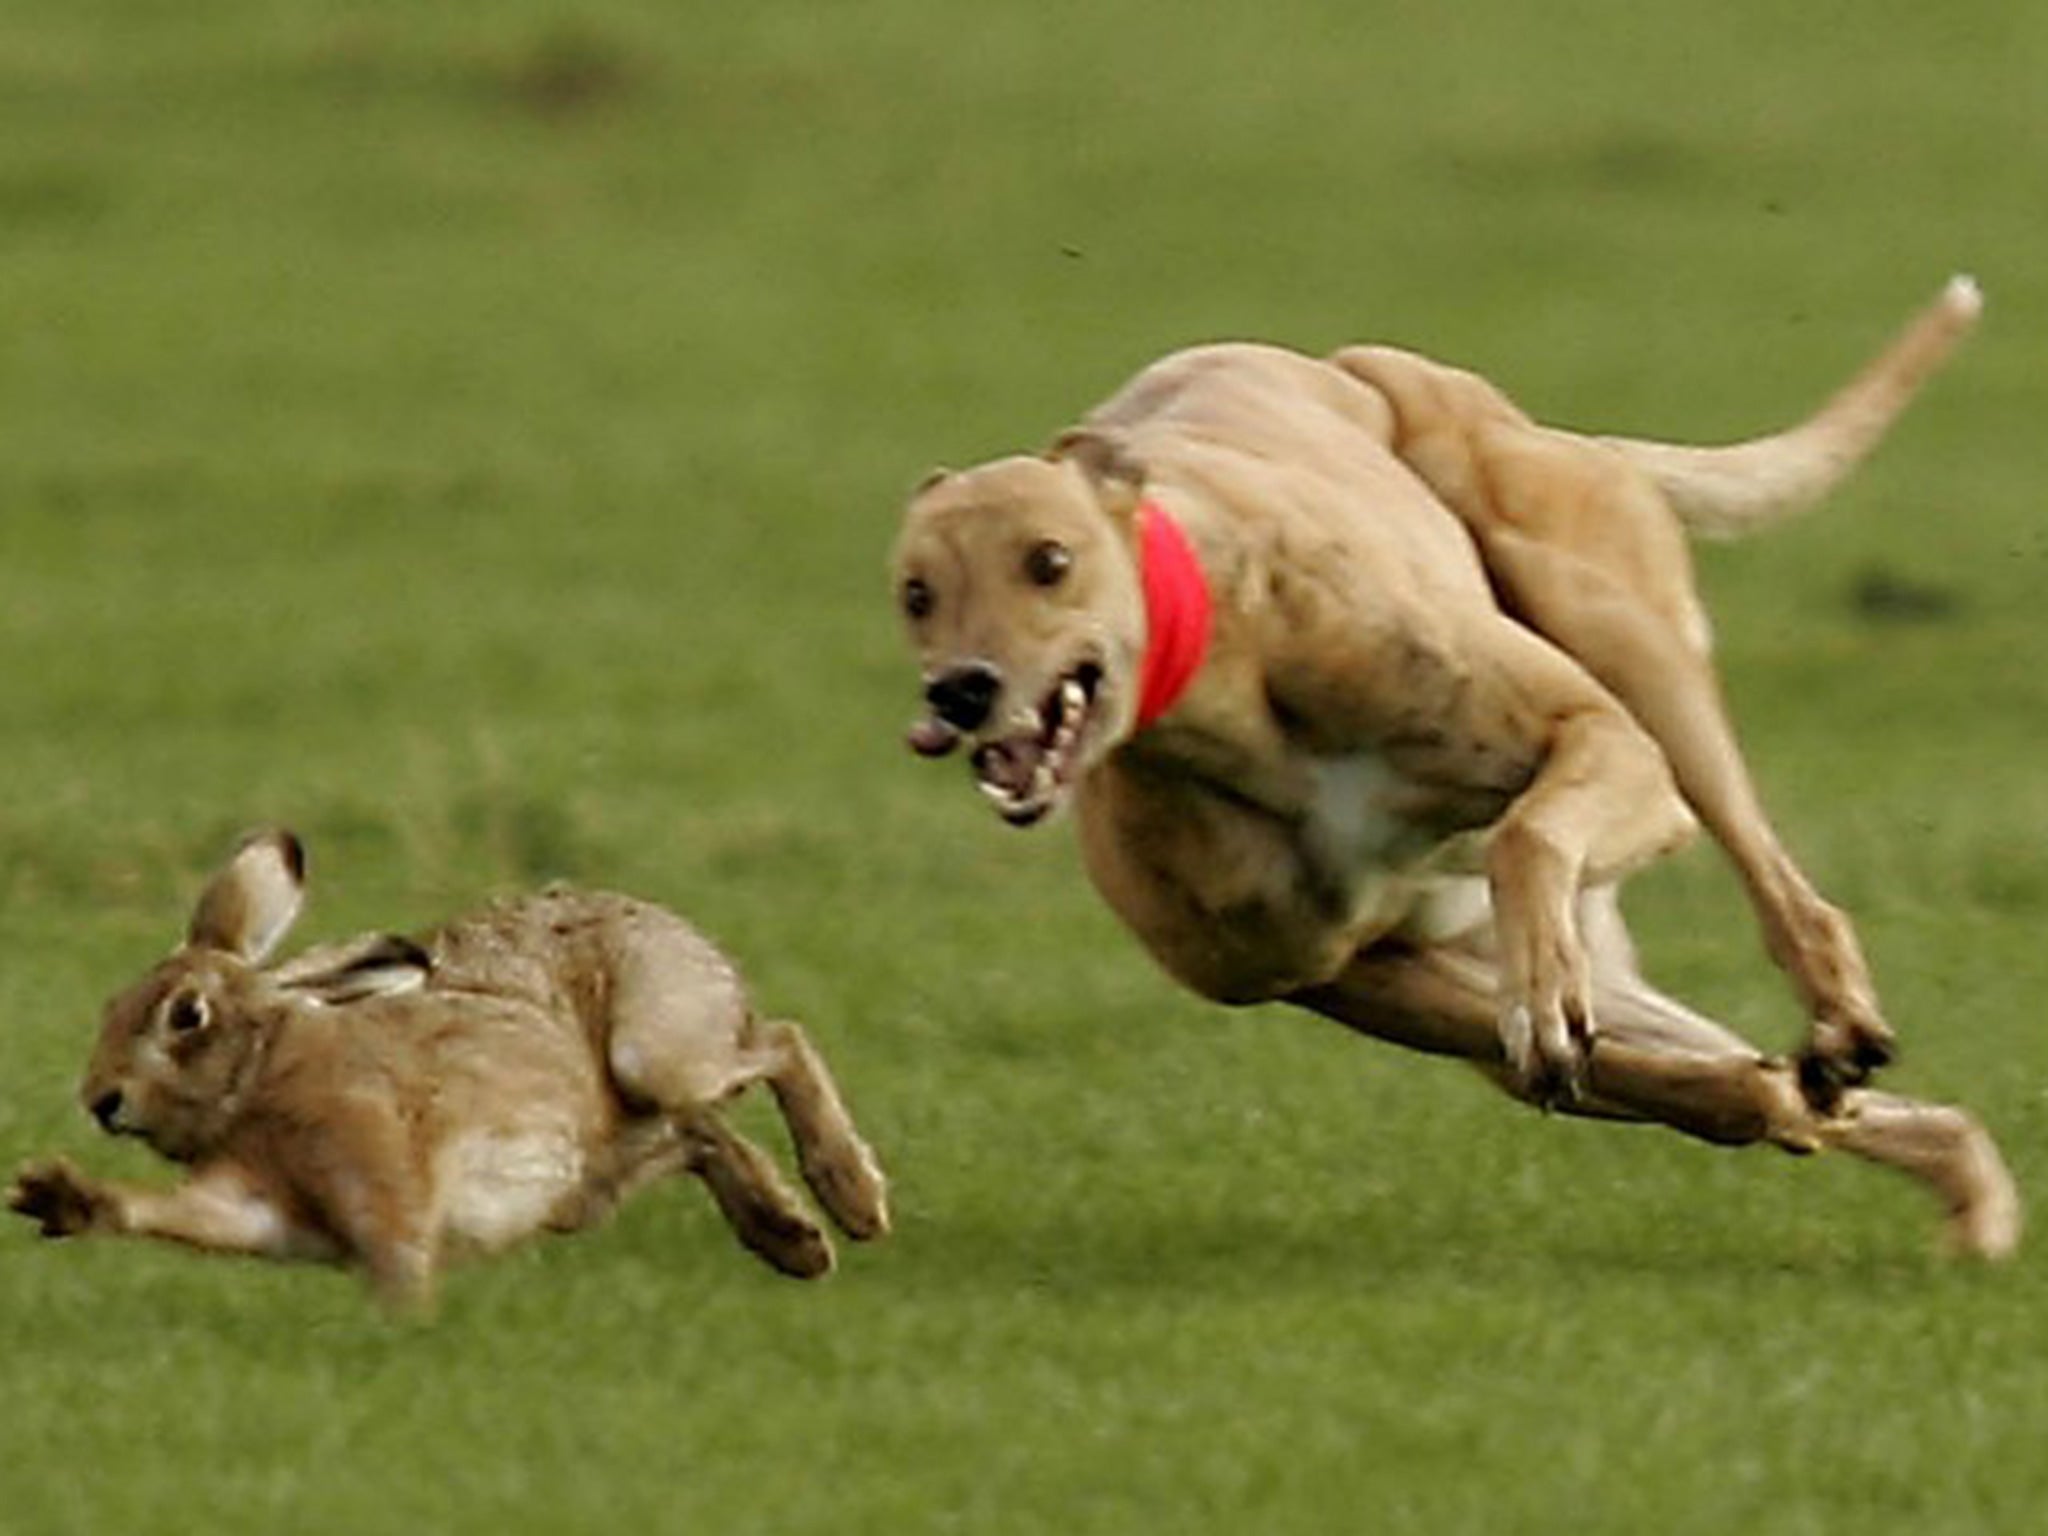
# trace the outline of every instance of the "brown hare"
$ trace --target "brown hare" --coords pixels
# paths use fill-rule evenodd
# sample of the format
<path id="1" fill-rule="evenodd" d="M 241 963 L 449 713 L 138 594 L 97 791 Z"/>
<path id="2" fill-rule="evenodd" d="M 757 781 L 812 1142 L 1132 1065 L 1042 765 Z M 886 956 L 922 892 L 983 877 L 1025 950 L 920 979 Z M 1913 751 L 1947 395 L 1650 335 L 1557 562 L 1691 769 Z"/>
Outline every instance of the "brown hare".
<path id="1" fill-rule="evenodd" d="M 384 1301 L 408 1310 L 429 1304 L 446 1258 L 501 1249 L 538 1232 L 585 1228 L 654 1176 L 684 1170 L 702 1179 L 741 1241 L 782 1273 L 814 1278 L 833 1267 L 833 1246 L 766 1154 L 725 1122 L 720 1106 L 753 1083 L 767 1081 L 788 1123 L 805 1180 L 842 1230 L 860 1240 L 888 1231 L 885 1182 L 822 1061 L 797 1025 L 757 1018 L 732 963 L 673 913 L 623 895 L 558 888 L 499 902 L 417 940 L 373 934 L 265 964 L 302 906 L 304 854 L 289 832 L 249 836 L 201 893 L 184 944 L 109 1005 L 80 1098 L 106 1131 L 137 1136 L 191 1173 L 169 1190 L 96 1179 L 58 1158 L 21 1168 L 7 1201 L 50 1236 L 113 1235 L 164 1239 L 204 1250 L 358 1266 Z"/>

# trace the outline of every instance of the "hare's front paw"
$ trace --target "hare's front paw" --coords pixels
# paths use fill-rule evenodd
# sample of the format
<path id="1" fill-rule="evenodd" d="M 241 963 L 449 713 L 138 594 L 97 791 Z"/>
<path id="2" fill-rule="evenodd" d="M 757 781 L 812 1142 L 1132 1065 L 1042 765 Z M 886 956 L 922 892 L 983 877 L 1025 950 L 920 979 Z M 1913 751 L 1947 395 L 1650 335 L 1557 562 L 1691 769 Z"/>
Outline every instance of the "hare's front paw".
<path id="1" fill-rule="evenodd" d="M 107 1203 L 97 1186 L 65 1159 L 52 1159 L 23 1165 L 7 1192 L 7 1208 L 37 1222 L 42 1235 L 51 1239 L 76 1236 L 105 1225 L 109 1213 Z"/>

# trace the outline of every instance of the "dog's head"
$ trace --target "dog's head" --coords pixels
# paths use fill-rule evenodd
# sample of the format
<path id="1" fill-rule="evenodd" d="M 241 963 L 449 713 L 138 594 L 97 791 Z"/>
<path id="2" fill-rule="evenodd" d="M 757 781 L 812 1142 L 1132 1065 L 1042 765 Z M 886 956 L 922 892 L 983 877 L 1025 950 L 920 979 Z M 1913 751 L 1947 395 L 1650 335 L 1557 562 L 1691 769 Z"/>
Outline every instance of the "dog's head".
<path id="1" fill-rule="evenodd" d="M 1007 822 L 1029 826 L 1061 806 L 1079 779 L 1132 731 L 1136 719 L 1138 666 L 1146 641 L 1146 614 L 1133 530 L 1141 476 L 1099 437 L 1077 432 L 1062 440 L 1048 457 L 1011 457 L 963 472 L 937 471 L 927 478 L 910 503 L 893 561 L 897 602 L 921 662 L 927 712 L 909 731 L 908 744 L 923 756 L 940 757 L 966 745 L 977 782 Z"/>

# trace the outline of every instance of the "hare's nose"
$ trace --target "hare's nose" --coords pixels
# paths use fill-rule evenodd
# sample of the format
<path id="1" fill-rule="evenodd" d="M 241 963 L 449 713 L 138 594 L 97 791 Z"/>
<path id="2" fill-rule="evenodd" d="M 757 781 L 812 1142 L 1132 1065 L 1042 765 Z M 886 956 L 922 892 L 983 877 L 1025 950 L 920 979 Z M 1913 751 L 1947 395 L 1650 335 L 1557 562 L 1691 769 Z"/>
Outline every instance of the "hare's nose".
<path id="1" fill-rule="evenodd" d="M 115 1123 L 123 1106 L 123 1097 L 119 1089 L 111 1089 L 95 1098 L 89 1106 L 90 1113 L 103 1129 L 111 1133 L 116 1129 Z"/>

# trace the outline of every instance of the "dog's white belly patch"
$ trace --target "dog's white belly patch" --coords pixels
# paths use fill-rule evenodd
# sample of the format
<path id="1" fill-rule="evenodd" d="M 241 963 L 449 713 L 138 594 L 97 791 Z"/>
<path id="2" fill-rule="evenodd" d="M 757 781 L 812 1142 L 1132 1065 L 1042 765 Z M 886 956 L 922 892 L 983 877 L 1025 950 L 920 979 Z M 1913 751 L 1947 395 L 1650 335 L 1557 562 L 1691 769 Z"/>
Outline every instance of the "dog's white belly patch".
<path id="1" fill-rule="evenodd" d="M 577 1138 L 558 1129 L 523 1132 L 480 1131 L 459 1136 L 444 1148 L 441 1155 L 443 1218 L 448 1235 L 461 1245 L 495 1251 L 525 1237 L 544 1225 L 566 1197 L 582 1185 L 586 1174 L 585 1159 Z"/>
<path id="2" fill-rule="evenodd" d="M 1400 929 L 1433 941 L 1480 926 L 1490 916 L 1484 879 L 1444 872 L 1445 862 L 1455 863 L 1460 838 L 1440 845 L 1436 835 L 1402 814 L 1402 806 L 1415 803 L 1415 786 L 1381 758 L 1367 753 L 1340 758 L 1322 758 L 1311 761 L 1312 800 L 1303 835 L 1312 861 L 1348 894 L 1353 921 L 1358 927 L 1382 933 Z"/>
<path id="3" fill-rule="evenodd" d="M 1492 922 L 1492 907 L 1488 883 L 1483 876 L 1444 876 L 1433 877 L 1423 882 L 1417 898 L 1411 905 L 1399 927 L 1404 937 L 1422 946 L 1447 943 L 1479 930 Z"/>
<path id="4" fill-rule="evenodd" d="M 1320 758 L 1311 760 L 1312 797 L 1305 832 L 1313 857 L 1349 884 L 1386 873 L 1412 856 L 1416 829 L 1397 814 L 1397 804 L 1413 792 L 1407 781 L 1382 759 L 1368 753 L 1339 758 Z"/>

